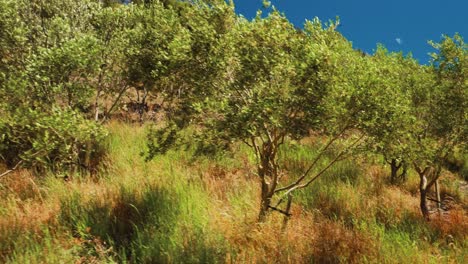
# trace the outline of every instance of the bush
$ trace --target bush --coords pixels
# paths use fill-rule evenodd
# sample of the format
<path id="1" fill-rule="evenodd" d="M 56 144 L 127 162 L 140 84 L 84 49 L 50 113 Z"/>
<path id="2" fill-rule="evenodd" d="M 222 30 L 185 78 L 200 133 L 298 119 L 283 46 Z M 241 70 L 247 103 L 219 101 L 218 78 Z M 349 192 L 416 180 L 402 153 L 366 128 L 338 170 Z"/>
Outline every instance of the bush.
<path id="1" fill-rule="evenodd" d="M 37 110 L 29 109 L 20 109 L 0 121 L 0 157 L 10 168 L 22 160 L 25 167 L 31 167 L 42 173 L 46 168 L 54 171 L 69 170 L 73 170 L 78 168 L 95 169 L 101 159 L 102 159 L 105 147 L 102 143 L 107 134 L 103 128 L 94 122 L 85 119 L 79 114 L 71 110 L 62 110 L 54 107 L 50 112 L 41 112 Z"/>

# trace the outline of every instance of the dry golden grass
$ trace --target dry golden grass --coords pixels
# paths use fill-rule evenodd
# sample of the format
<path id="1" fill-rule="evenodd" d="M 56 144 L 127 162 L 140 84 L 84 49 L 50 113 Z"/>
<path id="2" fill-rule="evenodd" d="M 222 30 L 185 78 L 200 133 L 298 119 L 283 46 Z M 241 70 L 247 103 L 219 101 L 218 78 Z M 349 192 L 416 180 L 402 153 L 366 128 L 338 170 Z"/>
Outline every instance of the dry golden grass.
<path id="1" fill-rule="evenodd" d="M 318 263 L 337 263 L 341 262 L 352 263 L 361 263 L 364 258 L 371 259 L 375 259 L 377 254 L 377 248 L 372 238 L 368 235 L 361 233 L 358 231 L 345 228 L 342 224 L 328 220 L 322 222 L 313 247 L 315 259 Z"/>
<path id="2" fill-rule="evenodd" d="M 256 223 L 256 214 L 249 214 L 243 217 L 233 217 L 222 213 L 211 217 L 212 226 L 218 232 L 222 234 L 231 246 L 231 252 L 227 258 L 227 262 L 232 263 L 302 263 L 311 258 L 311 250 L 317 229 L 314 224 L 315 220 L 312 214 L 300 214 L 301 209 L 294 207 L 292 211 L 295 217 L 291 219 L 285 232 L 282 231 L 282 226 L 283 216 L 272 213 L 267 222 L 260 224 Z"/>
<path id="3" fill-rule="evenodd" d="M 302 203 L 298 196 L 293 202 L 292 213 L 286 231 L 282 231 L 283 215 L 272 211 L 265 223 L 257 223 L 260 192 L 258 180 L 253 173 L 255 168 L 244 154 L 234 158 L 238 161 L 237 165 L 229 165 L 229 160 L 192 162 L 182 153 L 176 153 L 157 161 L 145 163 L 139 153 L 144 146 L 144 127 L 132 127 L 113 122 L 108 125 L 116 141 L 112 143 L 106 172 L 98 178 L 74 177 L 68 182 L 52 176 L 36 177 L 24 170 L 13 173 L 0 182 L 1 211 L 0 224 L 0 240 L 3 244 L 0 261 L 11 256 L 17 236 L 28 233 L 39 243 L 47 231 L 52 232 L 53 242 L 70 252 L 75 263 L 100 263 L 119 254 L 110 245 L 105 236 L 99 237 L 91 227 L 83 226 L 79 235 L 60 219 L 65 201 L 69 201 L 78 209 L 92 205 L 106 210 L 111 218 L 120 226 L 116 235 L 131 240 L 137 229 L 152 229 L 152 222 L 144 222 L 144 211 L 160 207 L 148 207 L 148 191 L 159 188 L 172 189 L 178 194 L 188 195 L 185 199 L 202 199 L 188 202 L 182 214 L 164 224 L 179 226 L 178 236 L 167 239 L 189 255 L 196 255 L 199 248 L 193 246 L 202 241 L 206 247 L 218 248 L 221 256 L 218 260 L 229 263 L 323 263 L 400 262 L 409 253 L 407 260 L 423 263 L 439 259 L 443 262 L 452 263 L 460 262 L 468 234 L 468 218 L 466 209 L 455 205 L 444 218 L 434 216 L 430 224 L 420 220 L 419 203 L 417 188 L 418 178 L 413 176 L 402 186 L 389 186 L 386 181 L 388 170 L 380 166 L 366 165 L 356 182 L 348 182 L 340 180 L 317 182 L 322 185 L 305 194 L 313 198 L 311 204 Z M 457 186 L 449 186 L 442 182 L 443 194 L 455 193 Z M 463 205 L 465 196 L 457 196 L 456 202 Z M 41 255 L 54 254 L 48 247 Z M 76 192 L 80 195 L 78 201 L 72 200 Z M 206 224 L 190 223 L 206 219 Z M 187 194 L 185 189 L 201 193 Z M 195 231 L 194 225 L 202 229 L 202 233 Z M 450 174 L 443 176 L 451 182 Z M 178 261 L 170 256 L 166 260 Z M 177 233 L 166 233 L 170 236 Z"/>
<path id="4" fill-rule="evenodd" d="M 46 203 L 42 194 L 44 191 L 37 182 L 36 184 L 37 179 L 31 173 L 26 170 L 22 170 L 11 173 L 3 179 L 0 192 L 0 197 L 2 197 L 2 205 L 4 213 L 0 219 L 0 236 L 3 232 L 2 231 L 10 229 L 26 230 L 35 232 L 40 230 L 40 225 L 46 223 L 50 223 L 54 221 L 54 217 L 59 209 L 57 203 Z"/>
<path id="5" fill-rule="evenodd" d="M 458 207 L 451 210 L 445 213 L 440 215 L 437 213 L 435 213 L 430 222 L 431 227 L 435 229 L 440 232 L 441 236 L 445 238 L 452 237 L 452 239 L 456 239 L 462 241 L 468 238 L 468 216 L 466 211 Z"/>

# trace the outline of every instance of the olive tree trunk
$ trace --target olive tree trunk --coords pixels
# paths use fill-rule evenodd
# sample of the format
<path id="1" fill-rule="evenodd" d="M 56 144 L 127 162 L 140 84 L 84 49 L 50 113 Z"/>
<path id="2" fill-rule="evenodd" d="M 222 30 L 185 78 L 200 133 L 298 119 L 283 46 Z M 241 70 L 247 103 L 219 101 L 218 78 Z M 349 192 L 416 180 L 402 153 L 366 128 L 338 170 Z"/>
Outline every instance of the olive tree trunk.
<path id="1" fill-rule="evenodd" d="M 423 216 L 427 221 L 430 221 L 430 214 L 428 205 L 427 200 L 428 193 L 432 186 L 436 184 L 441 173 L 441 167 L 439 166 L 436 168 L 428 166 L 423 170 L 415 164 L 415 168 L 420 178 L 420 184 L 419 188 L 420 192 L 420 209 Z"/>
<path id="2" fill-rule="evenodd" d="M 258 173 L 261 183 L 261 199 L 260 210 L 258 218 L 258 222 L 265 222 L 267 214 L 271 206 L 271 200 L 274 194 L 277 185 L 278 177 L 278 167 L 276 161 L 276 151 L 271 151 L 269 146 L 262 146 L 263 150 L 260 155 L 261 159 L 261 163 L 258 168 Z"/>
<path id="3" fill-rule="evenodd" d="M 401 162 L 399 165 L 396 159 L 392 159 L 389 163 L 391 170 L 391 175 L 390 180 L 392 184 L 396 184 L 397 182 L 398 174 L 398 170 L 399 170 L 401 166 Z"/>
<path id="4" fill-rule="evenodd" d="M 390 181 L 393 184 L 398 184 L 406 181 L 407 175 L 407 167 L 408 167 L 405 161 L 403 160 L 399 162 L 395 159 L 393 157 L 390 162 L 386 162 L 390 165 L 391 172 Z M 399 175 L 398 173 L 401 168 L 401 172 Z"/>
<path id="5" fill-rule="evenodd" d="M 425 175 L 420 175 L 420 209 L 422 214 L 425 219 L 429 221 L 430 220 L 429 215 L 429 211 L 427 203 L 427 190 L 428 192 L 427 185 L 427 179 Z"/>
<path id="6" fill-rule="evenodd" d="M 258 174 L 261 186 L 260 207 L 258 218 L 258 222 L 264 222 L 271 206 L 271 200 L 276 190 L 279 179 L 279 168 L 277 159 L 278 149 L 280 145 L 284 143 L 284 135 L 271 135 L 271 133 L 267 131 L 267 140 L 262 140 L 262 144 L 257 144 L 256 138 L 251 138 L 251 146 L 254 148 L 256 156 L 258 160 L 257 167 L 257 174 Z"/>

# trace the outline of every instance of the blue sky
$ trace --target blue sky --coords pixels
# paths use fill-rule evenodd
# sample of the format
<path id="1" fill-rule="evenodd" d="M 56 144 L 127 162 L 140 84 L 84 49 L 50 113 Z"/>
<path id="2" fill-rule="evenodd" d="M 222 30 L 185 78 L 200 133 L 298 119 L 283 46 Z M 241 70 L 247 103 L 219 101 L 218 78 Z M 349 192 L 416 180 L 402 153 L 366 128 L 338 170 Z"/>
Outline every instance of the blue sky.
<path id="1" fill-rule="evenodd" d="M 440 41 L 442 34 L 452 36 L 456 32 L 460 33 L 468 42 L 468 0 L 394 0 L 390 1 L 376 0 L 271 0 L 272 4 L 287 16 L 296 26 L 301 27 L 306 19 L 318 17 L 324 22 L 339 16 L 341 23 L 339 30 L 347 39 L 353 42 L 353 46 L 372 54 L 378 43 L 383 43 L 389 50 L 396 51 L 411 52 L 418 61 L 424 64 L 429 61 L 428 53 L 435 51 L 427 44 L 428 40 Z M 262 8 L 262 0 L 234 0 L 236 7 L 236 12 L 241 14 L 248 18 L 253 18 L 257 10 Z"/>

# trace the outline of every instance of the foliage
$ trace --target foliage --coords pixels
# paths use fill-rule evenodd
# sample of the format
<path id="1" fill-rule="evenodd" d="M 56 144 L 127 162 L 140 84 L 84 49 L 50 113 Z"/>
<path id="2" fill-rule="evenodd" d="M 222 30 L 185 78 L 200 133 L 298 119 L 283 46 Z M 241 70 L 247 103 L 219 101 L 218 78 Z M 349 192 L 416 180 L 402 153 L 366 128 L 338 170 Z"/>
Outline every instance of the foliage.
<path id="1" fill-rule="evenodd" d="M 183 62 L 188 55 L 190 44 L 190 39 L 187 30 L 182 27 L 176 13 L 170 9 L 165 9 L 163 5 L 158 2 L 153 2 L 144 8 L 133 7 L 131 17 L 131 25 L 128 34 L 130 41 L 129 46 L 126 51 L 126 56 L 129 73 L 129 80 L 139 87 L 150 90 L 159 88 L 158 83 L 162 79 L 168 75 Z"/>
<path id="2" fill-rule="evenodd" d="M 385 162 L 389 164 L 391 168 L 391 173 L 390 182 L 395 183 L 405 181 L 408 168 L 414 154 L 414 145 L 415 141 L 412 135 L 416 119 L 412 107 L 411 96 L 414 92 L 425 88 L 430 84 L 428 81 L 429 75 L 416 61 L 409 56 L 405 58 L 402 53 L 389 53 L 383 46 L 379 46 L 375 54 L 370 59 L 373 66 L 371 70 L 374 77 L 373 81 L 366 87 L 370 87 L 372 91 L 372 96 L 378 100 L 378 108 L 366 106 L 366 111 L 375 111 L 379 112 L 378 119 L 370 121 L 371 126 L 365 128 L 366 133 L 371 137 L 370 146 L 372 151 L 380 153 L 384 156 Z M 401 168 L 401 175 L 396 175 Z"/>
<path id="3" fill-rule="evenodd" d="M 467 47 L 460 35 L 456 35 L 452 38 L 445 36 L 440 44 L 430 43 L 438 50 L 438 54 L 433 54 L 432 66 L 434 86 L 423 90 L 425 97 L 417 97 L 414 106 L 415 112 L 419 113 L 416 121 L 418 125 L 413 135 L 416 140 L 414 162 L 414 166 L 420 177 L 421 210 L 425 218 L 429 219 L 428 209 L 426 203 L 427 192 L 438 180 L 441 175 L 441 170 L 448 157 L 457 148 L 466 149 L 468 117 L 466 110 L 468 105 L 467 93 L 468 89 L 467 73 L 468 51 Z"/>
<path id="4" fill-rule="evenodd" d="M 443 162 L 445 156 L 453 150 L 455 146 L 461 144 L 460 147 L 465 146 L 467 133 L 466 130 L 467 119 L 466 106 L 468 101 L 466 93 L 467 91 L 467 77 L 466 73 L 467 63 L 467 48 L 462 39 L 458 34 L 453 39 L 446 36 L 440 44 L 431 43 L 440 52 L 433 55 L 433 64 L 431 69 L 433 72 L 433 86 L 429 87 L 424 87 L 424 90 L 415 90 L 413 97 L 414 110 L 417 114 L 417 130 L 414 135 L 418 142 L 418 160 L 423 163 L 435 165 Z M 445 117 L 450 115 L 450 119 Z"/>
<path id="5" fill-rule="evenodd" d="M 136 94 L 141 119 L 143 111 L 148 110 L 148 101 L 164 111 L 164 121 L 150 129 L 147 138 L 147 160 L 164 154 L 174 147 L 195 145 L 194 157 L 209 154 L 216 157 L 219 150 L 232 152 L 240 144 L 250 150 L 249 157 L 254 161 L 256 178 L 260 183 L 260 207 L 259 220 L 266 220 L 266 214 L 271 208 L 289 217 L 293 192 L 309 186 L 319 178 L 329 175 L 339 161 L 352 157 L 357 160 L 361 153 L 382 155 L 391 168 L 391 183 L 398 183 L 407 180 L 411 163 L 420 177 L 421 210 L 427 216 L 426 196 L 430 187 L 435 184 L 455 152 L 466 153 L 468 137 L 467 93 L 467 46 L 460 35 L 444 37 L 440 43 L 430 43 L 436 49 L 431 66 L 420 65 L 410 56 L 388 51 L 379 45 L 374 55 L 367 55 L 354 49 L 351 43 L 338 32 L 339 20 L 323 23 L 318 19 L 306 22 L 302 28 L 297 28 L 268 1 L 263 1 L 265 15 L 260 10 L 252 22 L 234 13 L 234 2 L 219 0 L 173 1 L 104 1 L 25 1 L 0 0 L 0 127 L 0 158 L 10 167 L 20 164 L 42 171 L 46 169 L 74 170 L 77 166 L 94 167 L 93 163 L 104 150 L 106 133 L 100 124 L 118 110 L 124 96 L 131 98 Z M 311 152 L 306 165 L 288 168 L 286 152 L 291 145 L 300 145 L 299 149 Z M 286 209 L 279 208 L 287 198 Z M 313 142 L 304 148 L 304 141 Z"/>
<path id="6" fill-rule="evenodd" d="M 0 125 L 0 153 L 2 160 L 12 167 L 21 160 L 29 167 L 40 169 L 48 168 L 58 170 L 83 168 L 91 169 L 90 159 L 94 159 L 93 162 L 99 162 L 104 140 L 106 133 L 104 129 L 93 122 L 85 120 L 79 113 L 69 110 L 62 110 L 54 107 L 50 112 L 45 112 L 19 109 L 6 118 L 1 120 Z"/>
<path id="7" fill-rule="evenodd" d="M 95 15 L 91 23 L 93 27 L 93 34 L 97 40 L 98 57 L 96 59 L 100 63 L 98 72 L 92 83 L 95 91 L 94 110 L 94 120 L 99 120 L 101 116 L 104 118 L 109 118 L 111 113 L 117 109 L 123 95 L 129 89 L 128 72 L 125 62 L 126 60 L 125 51 L 129 45 L 128 30 L 130 22 L 129 21 L 130 12 L 125 6 L 119 5 L 112 8 L 101 8 Z"/>
<path id="8" fill-rule="evenodd" d="M 90 158 L 96 158 L 95 163 L 99 161 L 96 151 L 102 151 L 103 140 L 106 134 L 102 128 L 86 120 L 80 113 L 86 111 L 93 92 L 92 80 L 98 71 L 100 65 L 98 40 L 89 31 L 89 21 L 98 9 L 98 4 L 91 1 L 50 1 L 46 4 L 34 1 L 5 1 L 1 1 L 2 11 L 2 20 L 11 27 L 2 27 L 2 34 L 6 39 L 1 44 L 1 58 L 7 66 L 0 74 L 0 93 L 4 101 L 0 104 L 1 124 L 1 159 L 11 167 L 23 160 L 23 166 L 32 166 L 42 171 L 44 168 L 67 169 L 90 165 Z"/>

